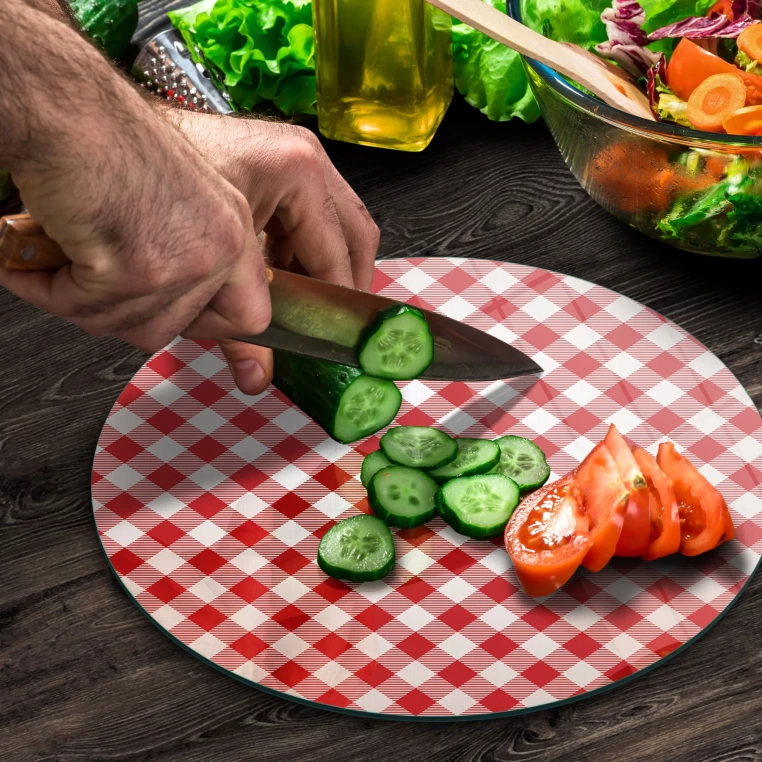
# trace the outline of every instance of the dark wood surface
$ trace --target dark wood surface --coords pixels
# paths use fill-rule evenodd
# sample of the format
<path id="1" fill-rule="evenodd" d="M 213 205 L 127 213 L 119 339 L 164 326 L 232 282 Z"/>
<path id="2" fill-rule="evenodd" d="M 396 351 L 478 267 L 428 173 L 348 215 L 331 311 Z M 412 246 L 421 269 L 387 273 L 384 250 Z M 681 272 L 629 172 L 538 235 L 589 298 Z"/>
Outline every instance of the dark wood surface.
<path id="1" fill-rule="evenodd" d="M 466 723 L 420 724 L 367 720 L 301 706 L 242 685 L 203 665 L 161 635 L 119 589 L 98 545 L 89 497 L 90 467 L 100 428 L 118 394 L 146 358 L 116 341 L 93 338 L 2 293 L 0 300 L 0 761 L 12 762 L 278 762 L 289 760 L 356 762 L 413 759 L 419 762 L 646 762 L 753 762 L 762 759 L 762 650 L 759 645 L 762 610 L 762 579 L 755 580 L 729 614 L 706 636 L 665 665 L 619 689 L 558 709 L 507 719 Z M 707 345 L 733 370 L 759 406 L 762 401 L 762 346 L 753 340 L 762 332 L 762 262 L 735 262 L 684 255 L 646 239 L 597 208 L 569 174 L 543 125 L 493 124 L 457 99 L 432 146 L 421 155 L 406 155 L 335 144 L 325 146 L 338 167 L 363 198 L 382 229 L 381 256 L 466 256 L 533 264 L 588 279 L 625 294 L 668 316 Z M 143 2 L 143 33 L 161 26 L 164 0 Z"/>

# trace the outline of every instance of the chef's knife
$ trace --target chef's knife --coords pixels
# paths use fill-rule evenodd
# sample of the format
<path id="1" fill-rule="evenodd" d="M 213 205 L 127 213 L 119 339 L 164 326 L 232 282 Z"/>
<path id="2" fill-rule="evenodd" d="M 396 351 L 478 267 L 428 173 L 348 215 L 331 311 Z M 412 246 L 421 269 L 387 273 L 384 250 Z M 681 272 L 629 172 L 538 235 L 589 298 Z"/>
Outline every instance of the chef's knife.
<path id="1" fill-rule="evenodd" d="M 355 349 L 364 329 L 371 324 L 378 312 L 401 303 L 384 297 L 339 286 L 282 270 L 268 270 L 272 308 L 272 320 L 267 330 L 257 336 L 237 337 L 241 341 L 358 367 Z M 451 318 L 422 309 L 434 338 L 435 347 L 434 362 L 420 377 L 431 380 L 487 381 L 541 373 L 543 369 L 518 349 L 486 333 Z M 0 218 L 0 267 L 31 270 L 58 269 L 69 261 L 63 252 L 27 214 Z"/>

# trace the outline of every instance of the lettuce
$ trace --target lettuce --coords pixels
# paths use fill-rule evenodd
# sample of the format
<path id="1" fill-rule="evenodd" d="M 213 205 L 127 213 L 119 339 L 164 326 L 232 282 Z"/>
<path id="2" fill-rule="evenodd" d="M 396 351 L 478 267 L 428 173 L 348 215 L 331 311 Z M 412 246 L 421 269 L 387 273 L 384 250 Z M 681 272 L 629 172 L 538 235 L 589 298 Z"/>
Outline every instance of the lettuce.
<path id="1" fill-rule="evenodd" d="M 536 121 L 540 115 L 539 107 L 532 93 L 520 56 L 512 50 L 453 18 L 453 50 L 455 83 L 458 90 L 470 104 L 494 121 L 505 121 L 518 117 L 528 123 Z M 486 0 L 490 5 L 506 12 L 506 0 Z"/>
<path id="2" fill-rule="evenodd" d="M 196 45 L 206 62 L 214 71 L 225 86 L 236 106 L 247 110 L 264 101 L 271 102 L 287 115 L 316 114 L 316 89 L 311 0 L 202 0 L 197 4 L 169 14 L 170 20 L 182 35 L 192 52 Z"/>

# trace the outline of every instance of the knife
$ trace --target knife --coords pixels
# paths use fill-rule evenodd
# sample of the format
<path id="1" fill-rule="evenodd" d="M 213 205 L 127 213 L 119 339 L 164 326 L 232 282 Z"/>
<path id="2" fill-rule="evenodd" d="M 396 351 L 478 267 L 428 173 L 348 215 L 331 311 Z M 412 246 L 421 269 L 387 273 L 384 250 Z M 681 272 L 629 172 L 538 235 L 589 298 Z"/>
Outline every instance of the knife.
<path id="1" fill-rule="evenodd" d="M 359 368 L 355 349 L 363 332 L 374 320 L 378 312 L 400 304 L 394 300 L 277 269 L 268 269 L 272 310 L 271 324 L 264 332 L 255 336 L 235 337 L 241 341 Z M 521 351 L 497 338 L 449 317 L 422 309 L 434 338 L 435 350 L 433 364 L 419 377 L 428 380 L 477 382 L 496 380 L 541 373 L 543 369 Z M 31 270 L 55 270 L 67 264 L 69 260 L 60 248 L 27 213 L 0 218 L 0 267 Z"/>

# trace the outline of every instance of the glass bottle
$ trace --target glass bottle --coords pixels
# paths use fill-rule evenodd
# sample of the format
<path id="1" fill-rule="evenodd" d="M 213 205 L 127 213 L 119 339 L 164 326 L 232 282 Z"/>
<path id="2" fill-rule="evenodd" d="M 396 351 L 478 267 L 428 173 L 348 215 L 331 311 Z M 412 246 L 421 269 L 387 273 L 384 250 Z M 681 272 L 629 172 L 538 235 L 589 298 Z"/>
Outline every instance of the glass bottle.
<path id="1" fill-rule="evenodd" d="M 451 18 L 423 0 L 313 0 L 316 53 L 319 129 L 329 139 L 407 151 L 422 151 L 432 139 L 453 97 Z"/>

